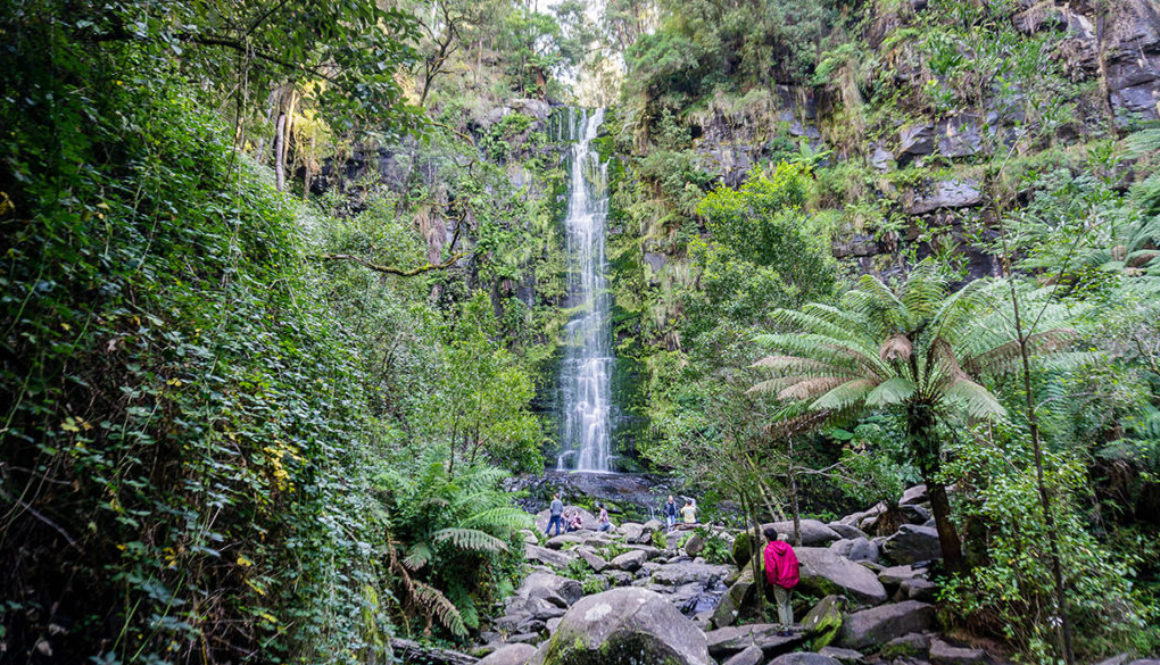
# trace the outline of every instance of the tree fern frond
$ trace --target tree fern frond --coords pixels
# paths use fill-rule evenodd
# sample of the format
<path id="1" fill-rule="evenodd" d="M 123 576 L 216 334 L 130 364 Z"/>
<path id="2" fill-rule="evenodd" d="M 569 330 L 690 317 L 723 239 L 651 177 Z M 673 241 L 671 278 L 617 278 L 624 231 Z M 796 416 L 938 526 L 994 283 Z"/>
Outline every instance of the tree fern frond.
<path id="1" fill-rule="evenodd" d="M 832 365 L 815 359 L 797 356 L 775 355 L 771 355 L 763 358 L 755 362 L 749 367 L 758 368 L 763 368 L 776 371 L 785 370 L 795 370 L 806 369 L 822 371 L 832 368 Z"/>
<path id="2" fill-rule="evenodd" d="M 820 377 L 788 377 L 793 381 L 777 393 L 778 399 L 783 401 L 792 400 L 808 400 L 816 397 L 848 382 L 850 378 L 843 376 L 824 376 Z"/>
<path id="3" fill-rule="evenodd" d="M 461 526 L 486 530 L 508 529 L 513 530 L 532 527 L 533 522 L 532 517 L 518 508 L 509 505 L 491 508 L 470 516 L 462 522 Z"/>
<path id="4" fill-rule="evenodd" d="M 432 558 L 433 554 L 429 546 L 424 542 L 420 542 L 412 545 L 409 550 L 406 557 L 402 561 L 402 565 L 411 571 L 420 571 Z"/>
<path id="5" fill-rule="evenodd" d="M 966 378 L 961 378 L 948 385 L 944 392 L 947 399 L 959 402 L 963 405 L 970 417 L 978 419 L 983 419 L 1005 415 L 1006 411 L 993 394 L 984 387 Z"/>
<path id="6" fill-rule="evenodd" d="M 507 546 L 504 541 L 483 531 L 476 529 L 457 527 L 451 527 L 438 530 L 431 537 L 436 542 L 442 542 L 449 541 L 456 547 L 463 550 L 478 552 L 490 552 L 507 551 Z"/>
<path id="7" fill-rule="evenodd" d="M 426 614 L 435 616 L 439 622 L 453 634 L 460 637 L 466 636 L 467 628 L 458 610 L 452 602 L 446 598 L 442 592 L 432 586 L 416 580 L 414 584 L 415 592 L 414 599 Z"/>
<path id="8" fill-rule="evenodd" d="M 900 377 L 892 377 L 878 385 L 865 396 L 864 401 L 867 406 L 874 407 L 890 406 L 901 404 L 914 395 L 916 391 L 916 387 L 913 381 Z"/>
<path id="9" fill-rule="evenodd" d="M 825 393 L 811 404 L 811 408 L 815 410 L 841 410 L 850 408 L 864 401 L 865 397 L 875 386 L 877 382 L 867 379 L 856 379 L 850 381 L 846 381 Z"/>

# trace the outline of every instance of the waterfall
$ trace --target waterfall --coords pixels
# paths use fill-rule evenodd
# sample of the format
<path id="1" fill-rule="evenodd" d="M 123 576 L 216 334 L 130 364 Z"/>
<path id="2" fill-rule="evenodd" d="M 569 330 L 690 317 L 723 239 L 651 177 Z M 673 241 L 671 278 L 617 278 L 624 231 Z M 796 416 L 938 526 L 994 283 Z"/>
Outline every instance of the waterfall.
<path id="1" fill-rule="evenodd" d="M 592 111 L 568 109 L 569 138 L 573 140 L 566 221 L 568 261 L 568 306 L 576 312 L 565 328 L 566 353 L 560 372 L 562 453 L 557 460 L 557 469 L 608 473 L 611 453 L 610 436 L 612 352 L 610 326 L 610 298 L 607 292 L 605 242 L 608 207 L 607 166 L 590 147 L 603 120 L 603 108 Z"/>

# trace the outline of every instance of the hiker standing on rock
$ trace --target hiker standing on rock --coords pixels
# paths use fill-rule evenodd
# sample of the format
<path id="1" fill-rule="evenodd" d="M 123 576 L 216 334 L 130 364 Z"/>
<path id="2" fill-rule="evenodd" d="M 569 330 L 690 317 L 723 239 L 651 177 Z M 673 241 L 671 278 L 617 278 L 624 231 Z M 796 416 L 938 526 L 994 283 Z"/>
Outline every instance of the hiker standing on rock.
<path id="1" fill-rule="evenodd" d="M 766 580 L 772 588 L 778 608 L 779 620 L 783 627 L 778 635 L 787 636 L 792 635 L 793 611 L 790 599 L 790 590 L 799 582 L 799 563 L 793 548 L 787 542 L 780 540 L 780 535 L 773 526 L 764 528 L 763 535 L 769 541 L 764 550 L 764 564 Z"/>
<path id="2" fill-rule="evenodd" d="M 672 528 L 676 522 L 678 509 L 675 501 L 673 495 L 669 495 L 664 507 L 664 512 L 666 519 L 666 528 Z"/>
<path id="3" fill-rule="evenodd" d="M 556 527 L 556 535 L 560 535 L 563 525 L 563 516 L 564 506 L 560 498 L 558 493 L 554 493 L 552 501 L 550 505 L 550 516 L 548 524 L 544 535 L 548 535 L 553 525 Z"/>

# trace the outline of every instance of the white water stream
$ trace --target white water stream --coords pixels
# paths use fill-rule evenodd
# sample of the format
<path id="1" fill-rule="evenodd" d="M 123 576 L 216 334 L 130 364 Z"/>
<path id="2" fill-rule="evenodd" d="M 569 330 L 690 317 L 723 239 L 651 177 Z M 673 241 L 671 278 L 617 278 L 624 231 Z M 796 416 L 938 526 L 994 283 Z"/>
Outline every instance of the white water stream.
<path id="1" fill-rule="evenodd" d="M 610 472 L 610 435 L 612 353 L 610 327 L 610 302 L 605 275 L 607 268 L 605 249 L 606 224 L 608 211 L 607 166 L 590 147 L 604 118 L 604 109 L 586 110 L 569 109 L 566 129 L 573 142 L 566 222 L 567 235 L 569 307 L 576 311 L 566 328 L 566 354 L 560 371 L 562 452 L 557 461 L 557 469 L 596 472 Z"/>

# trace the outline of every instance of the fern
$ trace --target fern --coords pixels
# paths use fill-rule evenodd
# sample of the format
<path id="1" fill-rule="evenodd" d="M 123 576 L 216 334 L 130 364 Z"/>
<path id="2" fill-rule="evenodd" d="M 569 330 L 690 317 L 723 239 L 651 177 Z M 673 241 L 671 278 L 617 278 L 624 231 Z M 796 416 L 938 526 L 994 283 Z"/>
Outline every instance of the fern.
<path id="1" fill-rule="evenodd" d="M 439 530 L 433 534 L 433 542 L 442 542 L 449 541 L 456 547 L 465 551 L 478 552 L 498 552 L 507 550 L 507 544 L 498 538 L 482 531 L 475 529 L 453 527 Z"/>

